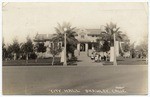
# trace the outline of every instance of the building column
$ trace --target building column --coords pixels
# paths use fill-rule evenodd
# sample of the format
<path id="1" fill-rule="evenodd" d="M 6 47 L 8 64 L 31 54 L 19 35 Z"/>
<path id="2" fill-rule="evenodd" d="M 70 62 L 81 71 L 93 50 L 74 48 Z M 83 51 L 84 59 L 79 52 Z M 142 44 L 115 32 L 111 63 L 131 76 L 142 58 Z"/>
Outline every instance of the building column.
<path id="1" fill-rule="evenodd" d="M 78 55 L 80 55 L 80 43 L 78 43 L 77 46 Z"/>
<path id="2" fill-rule="evenodd" d="M 87 53 L 88 56 L 88 43 L 85 44 L 85 49 Z"/>
<path id="3" fill-rule="evenodd" d="M 49 47 L 52 47 L 52 44 L 54 43 L 50 42 L 49 43 Z"/>
<path id="4" fill-rule="evenodd" d="M 94 50 L 94 44 L 92 42 L 92 50 Z"/>

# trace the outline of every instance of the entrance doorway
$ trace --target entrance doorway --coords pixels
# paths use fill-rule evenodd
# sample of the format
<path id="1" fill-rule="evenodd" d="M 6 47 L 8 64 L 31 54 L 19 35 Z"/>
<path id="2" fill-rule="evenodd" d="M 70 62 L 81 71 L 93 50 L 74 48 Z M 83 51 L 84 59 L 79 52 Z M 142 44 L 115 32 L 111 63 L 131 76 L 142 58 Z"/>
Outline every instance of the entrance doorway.
<path id="1" fill-rule="evenodd" d="M 86 44 L 82 43 L 80 45 L 80 51 L 84 52 L 85 50 L 85 45 Z"/>

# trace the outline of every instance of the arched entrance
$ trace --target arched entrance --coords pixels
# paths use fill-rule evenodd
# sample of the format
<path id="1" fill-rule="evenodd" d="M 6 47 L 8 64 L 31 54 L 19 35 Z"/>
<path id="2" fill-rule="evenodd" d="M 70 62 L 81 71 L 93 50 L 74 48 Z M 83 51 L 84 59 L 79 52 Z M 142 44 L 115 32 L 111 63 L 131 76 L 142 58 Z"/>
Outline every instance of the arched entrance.
<path id="1" fill-rule="evenodd" d="M 81 43 L 80 46 L 80 51 L 84 52 L 85 50 L 85 43 Z"/>

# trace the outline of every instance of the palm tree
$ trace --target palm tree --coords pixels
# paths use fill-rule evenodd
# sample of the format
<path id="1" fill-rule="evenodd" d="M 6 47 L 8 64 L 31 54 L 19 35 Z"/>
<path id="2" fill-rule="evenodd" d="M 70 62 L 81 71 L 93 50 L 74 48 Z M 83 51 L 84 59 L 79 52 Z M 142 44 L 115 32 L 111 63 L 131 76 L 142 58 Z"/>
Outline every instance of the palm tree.
<path id="1" fill-rule="evenodd" d="M 55 28 L 55 29 L 57 33 L 56 37 L 53 38 L 53 41 L 57 40 L 58 41 L 59 40 L 60 41 L 64 41 L 64 37 L 64 32 L 66 32 L 66 43 L 67 41 L 66 47 L 67 51 L 66 49 L 67 53 L 67 57 L 68 57 L 68 53 L 71 53 L 72 57 L 71 55 L 72 58 L 76 56 L 74 56 L 74 51 L 76 48 L 78 41 L 75 37 L 76 33 L 75 31 L 75 27 L 71 27 L 71 24 L 66 22 L 64 22 L 61 26 L 58 22 L 58 26 L 56 27 Z M 67 31 L 64 31 L 64 29 L 67 29 Z M 63 42 L 63 46 L 64 44 L 64 42 Z"/>
<path id="2" fill-rule="evenodd" d="M 98 44 L 99 43 L 102 41 L 103 41 L 103 45 L 101 47 L 102 51 L 105 52 L 109 51 L 111 46 L 112 48 L 114 45 L 114 39 L 113 34 L 115 33 L 116 40 L 119 41 L 123 41 L 125 36 L 127 36 L 121 32 L 123 31 L 119 31 L 120 28 L 116 26 L 118 25 L 112 23 L 111 21 L 110 24 L 105 24 L 107 25 L 103 27 L 105 28 L 101 28 L 101 31 L 100 36 L 97 40 Z"/>
<path id="3" fill-rule="evenodd" d="M 106 32 L 103 37 L 104 40 L 110 41 L 110 46 L 114 46 L 114 42 L 113 39 L 114 41 L 113 34 L 115 33 L 116 40 L 119 41 L 123 40 L 123 35 L 122 31 L 119 31 L 120 27 L 117 27 L 117 25 L 111 22 L 109 23 L 111 24 L 106 24 L 105 28 Z"/>
<path id="4" fill-rule="evenodd" d="M 97 41 L 98 45 L 98 47 L 99 51 L 108 52 L 110 49 L 110 43 L 108 39 L 107 33 L 105 32 L 101 32 L 99 37 L 98 37 L 96 41 Z"/>
<path id="5" fill-rule="evenodd" d="M 119 31 L 120 29 L 121 28 L 116 26 L 118 25 L 111 22 L 109 23 L 111 24 L 106 24 L 105 28 L 105 32 L 103 34 L 102 39 L 105 41 L 109 42 L 110 46 L 110 49 L 111 53 L 115 53 L 114 52 L 113 50 L 114 48 L 114 36 L 116 39 L 116 41 L 122 41 L 123 39 L 123 35 L 122 31 Z M 111 55 L 110 58 L 111 60 L 109 61 L 112 61 L 114 59 L 112 54 Z"/>

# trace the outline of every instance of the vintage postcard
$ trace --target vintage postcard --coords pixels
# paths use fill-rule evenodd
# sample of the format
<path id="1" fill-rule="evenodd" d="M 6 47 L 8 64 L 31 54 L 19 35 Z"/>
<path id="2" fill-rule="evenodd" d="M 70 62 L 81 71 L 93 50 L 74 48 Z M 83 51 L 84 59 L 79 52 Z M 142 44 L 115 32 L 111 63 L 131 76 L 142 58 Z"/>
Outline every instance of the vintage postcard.
<path id="1" fill-rule="evenodd" d="M 3 2 L 2 5 L 2 55 L 2 87 L 3 95 L 144 95 L 148 94 L 148 2 L 119 2 L 121 3 L 113 2 L 42 2 Z"/>

